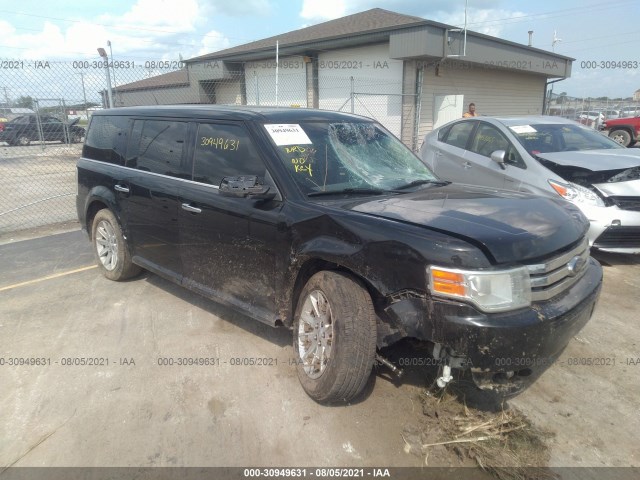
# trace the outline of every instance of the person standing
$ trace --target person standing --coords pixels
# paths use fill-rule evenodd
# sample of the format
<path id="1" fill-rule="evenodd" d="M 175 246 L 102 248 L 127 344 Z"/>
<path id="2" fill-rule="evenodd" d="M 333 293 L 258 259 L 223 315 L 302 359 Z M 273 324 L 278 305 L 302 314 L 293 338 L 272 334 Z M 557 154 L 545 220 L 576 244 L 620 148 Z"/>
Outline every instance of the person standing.
<path id="1" fill-rule="evenodd" d="M 467 118 L 474 117 L 478 116 L 478 112 L 477 114 L 476 109 L 475 103 L 470 103 L 468 109 L 468 111 L 463 114 L 463 118 Z"/>

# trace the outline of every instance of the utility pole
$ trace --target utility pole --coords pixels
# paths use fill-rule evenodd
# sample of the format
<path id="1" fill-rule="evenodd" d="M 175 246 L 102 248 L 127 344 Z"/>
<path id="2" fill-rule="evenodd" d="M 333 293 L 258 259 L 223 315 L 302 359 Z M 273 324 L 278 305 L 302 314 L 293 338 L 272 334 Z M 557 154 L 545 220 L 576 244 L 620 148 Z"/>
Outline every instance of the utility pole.
<path id="1" fill-rule="evenodd" d="M 84 73 L 79 73 L 80 77 L 81 76 L 82 87 L 83 93 L 84 107 L 85 113 L 87 109 L 87 104 L 85 87 L 84 80 Z"/>
<path id="2" fill-rule="evenodd" d="M 104 49 L 102 48 L 98 48 L 98 52 L 100 56 L 104 59 L 106 79 L 107 86 L 108 102 L 108 108 L 113 108 L 114 106 L 112 95 L 112 91 L 110 77 L 109 64 L 108 66 L 109 59 Z"/>
<path id="3" fill-rule="evenodd" d="M 115 73 L 115 69 L 113 65 L 114 59 L 113 60 L 112 48 L 112 44 L 109 39 L 108 41 L 107 39 L 107 44 L 110 50 L 111 66 L 113 77 L 113 88 L 115 89 L 117 86 Z"/>

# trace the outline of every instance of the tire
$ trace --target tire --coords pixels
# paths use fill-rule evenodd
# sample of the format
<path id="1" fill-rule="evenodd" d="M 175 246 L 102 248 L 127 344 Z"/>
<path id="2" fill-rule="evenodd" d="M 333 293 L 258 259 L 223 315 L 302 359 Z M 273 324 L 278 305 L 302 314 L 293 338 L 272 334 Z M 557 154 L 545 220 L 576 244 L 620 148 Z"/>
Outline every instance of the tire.
<path id="1" fill-rule="evenodd" d="M 134 276 L 140 273 L 141 269 L 140 267 L 132 263 L 128 246 L 125 241 L 120 226 L 113 213 L 107 209 L 101 209 L 95 216 L 92 225 L 92 239 L 94 254 L 97 263 L 104 276 L 110 280 L 119 281 L 125 280 Z"/>
<path id="2" fill-rule="evenodd" d="M 627 147 L 632 144 L 632 139 L 631 135 L 628 131 L 620 129 L 610 131 L 608 135 L 611 139 L 624 146 Z"/>
<path id="3" fill-rule="evenodd" d="M 82 141 L 82 135 L 78 133 L 74 133 L 76 134 L 72 134 L 71 139 L 71 143 L 81 143 Z M 64 140 L 61 141 L 64 143 Z"/>
<path id="4" fill-rule="evenodd" d="M 351 401 L 363 390 L 371 374 L 375 359 L 376 347 L 376 317 L 370 295 L 364 287 L 346 275 L 338 272 L 321 271 L 311 277 L 300 294 L 294 318 L 293 331 L 293 341 L 299 381 L 307 394 L 320 404 L 345 403 Z M 322 335 L 325 339 L 321 345 L 314 344 L 317 335 Z M 320 318 L 320 326 L 316 321 Z M 315 321 L 316 327 L 311 324 Z"/>
<path id="5" fill-rule="evenodd" d="M 30 141 L 29 137 L 23 134 L 17 137 L 15 141 L 15 145 L 22 146 L 26 146 L 30 145 Z"/>

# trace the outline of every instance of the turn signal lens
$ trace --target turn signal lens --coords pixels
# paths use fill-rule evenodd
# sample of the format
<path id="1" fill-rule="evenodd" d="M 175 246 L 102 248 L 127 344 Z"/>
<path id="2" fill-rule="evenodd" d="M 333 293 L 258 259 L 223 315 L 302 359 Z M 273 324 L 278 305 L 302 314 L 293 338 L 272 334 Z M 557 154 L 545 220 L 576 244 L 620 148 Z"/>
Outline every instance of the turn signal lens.
<path id="1" fill-rule="evenodd" d="M 565 186 L 555 182 L 551 181 L 549 181 L 549 183 L 559 195 L 566 198 L 567 194 L 567 189 Z"/>
<path id="2" fill-rule="evenodd" d="M 431 273 L 433 280 L 433 291 L 441 293 L 451 295 L 464 296 L 466 291 L 464 283 L 464 278 L 463 274 L 431 268 Z"/>

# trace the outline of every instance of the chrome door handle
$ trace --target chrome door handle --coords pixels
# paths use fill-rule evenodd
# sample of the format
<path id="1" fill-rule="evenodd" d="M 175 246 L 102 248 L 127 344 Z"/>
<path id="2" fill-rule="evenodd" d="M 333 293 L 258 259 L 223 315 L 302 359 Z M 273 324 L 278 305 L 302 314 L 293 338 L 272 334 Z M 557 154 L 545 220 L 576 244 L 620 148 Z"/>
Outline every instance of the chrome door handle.
<path id="1" fill-rule="evenodd" d="M 188 203 L 182 203 L 182 208 L 183 210 L 195 213 L 201 213 L 202 211 L 201 209 L 193 206 Z"/>
<path id="2" fill-rule="evenodd" d="M 436 156 L 438 156 L 438 157 L 443 155 L 443 153 L 439 151 L 437 151 L 433 154 Z"/>
<path id="3" fill-rule="evenodd" d="M 125 193 L 129 193 L 130 191 L 130 189 L 128 187 L 117 184 L 114 187 L 115 190 L 121 192 Z"/>
<path id="4" fill-rule="evenodd" d="M 472 166 L 470 162 L 467 161 L 463 163 L 464 170 L 465 169 L 470 169 Z"/>

